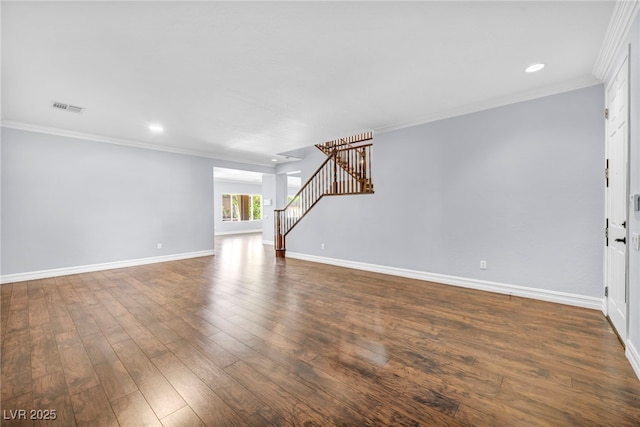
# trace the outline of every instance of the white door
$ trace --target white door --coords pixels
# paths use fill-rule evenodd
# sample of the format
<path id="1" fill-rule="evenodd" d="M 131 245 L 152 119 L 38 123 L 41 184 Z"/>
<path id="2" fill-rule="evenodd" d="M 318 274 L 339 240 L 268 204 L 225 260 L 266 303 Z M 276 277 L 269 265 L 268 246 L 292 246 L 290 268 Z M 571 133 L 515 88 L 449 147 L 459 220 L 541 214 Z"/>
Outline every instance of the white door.
<path id="1" fill-rule="evenodd" d="M 606 128 L 607 137 L 606 146 L 608 165 L 608 184 L 606 194 L 606 213 L 608 221 L 608 244 L 606 248 L 605 276 L 608 289 L 607 304 L 607 313 L 620 338 L 624 342 L 627 337 L 627 250 L 626 240 L 627 236 L 627 216 L 628 208 L 627 201 L 629 120 L 628 119 L 628 90 L 629 86 L 628 77 L 628 59 L 625 59 L 607 89 L 606 95 L 607 99 L 608 117 Z"/>

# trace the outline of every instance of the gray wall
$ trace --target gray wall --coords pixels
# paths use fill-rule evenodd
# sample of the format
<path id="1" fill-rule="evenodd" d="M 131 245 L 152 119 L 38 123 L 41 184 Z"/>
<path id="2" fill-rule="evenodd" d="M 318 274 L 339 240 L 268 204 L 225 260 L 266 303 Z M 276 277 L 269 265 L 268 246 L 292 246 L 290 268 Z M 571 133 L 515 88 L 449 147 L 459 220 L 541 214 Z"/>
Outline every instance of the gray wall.
<path id="1" fill-rule="evenodd" d="M 214 249 L 212 163 L 207 159 L 3 128 L 2 135 L 2 275 L 13 274 L 208 250 Z M 156 249 L 157 243 L 162 243 L 162 249 Z"/>
<path id="2" fill-rule="evenodd" d="M 596 86 L 405 129 L 376 134 L 373 150 L 374 195 L 324 198 L 287 237 L 287 251 L 339 259 L 570 293 L 594 297 L 602 297 L 604 199 L 603 166 L 604 158 L 603 87 Z M 303 170 L 303 179 L 316 169 L 324 157 L 312 147 L 304 160 L 294 166 Z M 479 270 L 479 260 L 488 260 L 488 270 Z"/>
<path id="3" fill-rule="evenodd" d="M 221 234 L 240 233 L 252 231 L 262 231 L 263 227 L 263 220 L 253 221 L 240 221 L 236 222 L 222 221 L 222 194 L 226 193 L 233 194 L 262 194 L 262 184 L 222 181 L 224 180 L 214 180 L 214 200 L 215 210 L 214 214 L 215 220 L 215 234 Z"/>

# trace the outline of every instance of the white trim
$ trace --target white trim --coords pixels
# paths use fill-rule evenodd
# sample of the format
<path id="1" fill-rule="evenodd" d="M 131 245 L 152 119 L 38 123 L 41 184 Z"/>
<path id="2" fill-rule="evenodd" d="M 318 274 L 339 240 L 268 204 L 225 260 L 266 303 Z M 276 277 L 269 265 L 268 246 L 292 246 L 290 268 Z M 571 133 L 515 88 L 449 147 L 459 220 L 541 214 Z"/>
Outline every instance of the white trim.
<path id="1" fill-rule="evenodd" d="M 405 122 L 397 123 L 373 129 L 376 132 L 387 132 L 424 124 L 437 121 L 505 106 L 517 103 L 536 99 L 585 88 L 601 84 L 602 81 L 594 77 L 587 77 L 549 86 L 543 88 L 495 98 L 457 108 L 427 116 L 420 116 Z"/>
<path id="2" fill-rule="evenodd" d="M 587 77 L 557 84 L 538 89 L 495 98 L 426 116 L 421 116 L 405 121 L 373 129 L 376 132 L 388 132 L 482 111 L 553 95 L 594 86 L 602 83 L 601 79 L 594 77 Z M 174 147 L 154 145 L 137 141 L 114 138 L 98 135 L 72 131 L 19 122 L 5 120 L 0 123 L 1 127 L 47 134 L 87 140 L 146 149 L 234 162 L 266 167 L 273 166 L 266 163 L 243 159 L 234 158 L 222 155 L 182 149 Z M 276 154 L 282 156 L 291 157 L 292 162 L 301 158 L 287 154 Z M 286 158 L 277 165 L 287 164 Z M 274 172 L 263 172 L 272 174 Z"/>
<path id="3" fill-rule="evenodd" d="M 264 246 L 265 245 L 269 245 L 274 246 L 274 240 L 264 240 L 264 238 L 262 242 Z"/>
<path id="4" fill-rule="evenodd" d="M 262 229 L 256 229 L 252 230 L 245 230 L 231 231 L 227 231 L 215 232 L 215 235 L 218 236 L 229 235 L 240 234 L 261 233 L 262 233 Z M 260 221 L 262 220 L 257 220 Z"/>
<path id="5" fill-rule="evenodd" d="M 115 138 L 99 135 L 80 132 L 13 121 L 4 120 L 0 124 L 1 127 L 25 131 L 85 140 L 144 149 L 198 157 L 228 161 L 240 164 L 246 164 L 251 166 L 274 167 L 266 162 L 247 159 L 241 159 L 232 157 L 217 153 L 210 153 L 194 150 L 187 150 L 171 146 L 165 146 L 157 145 L 131 140 Z M 270 155 L 269 158 L 274 157 Z"/>
<path id="6" fill-rule="evenodd" d="M 640 378 L 640 354 L 633 345 L 632 341 L 628 339 L 625 348 L 624 354 L 627 358 L 639 380 Z"/>
<path id="7" fill-rule="evenodd" d="M 605 80 L 611 69 L 614 64 L 614 61 L 626 40 L 628 34 L 640 7 L 638 0 L 632 0 L 630 1 L 617 1 L 612 14 L 603 43 L 600 49 L 592 74 L 600 80 Z"/>
<path id="8" fill-rule="evenodd" d="M 601 309 L 602 303 L 602 298 L 592 297 L 568 293 L 521 286 L 453 276 L 393 267 L 310 255 L 292 252 L 287 252 L 286 257 L 321 263 L 391 275 L 439 283 L 473 289 L 541 300 L 586 308 L 593 309 Z"/>
<path id="9" fill-rule="evenodd" d="M 121 268 L 150 264 L 200 257 L 211 256 L 215 255 L 215 250 L 205 250 L 201 251 L 152 257 L 129 260 L 119 261 L 88 265 L 55 269 L 35 271 L 31 272 L 12 274 L 0 276 L 0 284 L 19 282 L 84 273 Z"/>
<path id="10" fill-rule="evenodd" d="M 626 340 L 626 346 L 625 355 L 629 361 L 637 377 L 640 379 L 640 355 L 630 340 Z"/>

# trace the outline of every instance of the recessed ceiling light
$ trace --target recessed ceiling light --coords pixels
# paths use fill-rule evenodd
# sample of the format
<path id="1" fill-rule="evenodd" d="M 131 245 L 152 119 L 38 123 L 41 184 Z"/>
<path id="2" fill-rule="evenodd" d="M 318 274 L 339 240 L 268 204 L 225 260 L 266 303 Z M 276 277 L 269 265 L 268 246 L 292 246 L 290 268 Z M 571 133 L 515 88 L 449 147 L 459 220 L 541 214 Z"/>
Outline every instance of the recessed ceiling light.
<path id="1" fill-rule="evenodd" d="M 273 158 L 270 160 L 273 162 L 277 162 L 277 159 Z"/>
<path id="2" fill-rule="evenodd" d="M 544 68 L 545 66 L 545 64 L 541 63 L 531 64 L 527 69 L 526 67 L 525 72 L 530 73 L 536 72 Z"/>
<path id="3" fill-rule="evenodd" d="M 163 126 L 159 124 L 151 124 L 149 125 L 149 129 L 151 132 L 158 133 L 162 133 L 164 130 Z"/>

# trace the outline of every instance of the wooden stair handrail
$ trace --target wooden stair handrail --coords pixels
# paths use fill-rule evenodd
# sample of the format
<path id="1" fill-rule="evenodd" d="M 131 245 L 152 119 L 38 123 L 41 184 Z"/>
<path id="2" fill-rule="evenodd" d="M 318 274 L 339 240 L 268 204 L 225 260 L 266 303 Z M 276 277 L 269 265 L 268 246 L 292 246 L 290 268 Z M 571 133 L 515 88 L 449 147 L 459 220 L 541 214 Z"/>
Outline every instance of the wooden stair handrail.
<path id="1" fill-rule="evenodd" d="M 304 187 L 303 185 L 300 189 L 288 204 L 282 209 L 276 209 L 274 210 L 275 212 L 284 211 L 291 206 L 292 206 L 297 197 L 301 196 L 300 195 L 303 191 L 306 185 L 316 177 L 325 166 L 328 163 L 333 159 L 329 156 L 306 182 Z"/>
<path id="2" fill-rule="evenodd" d="M 285 207 L 281 209 L 274 209 L 274 216 L 275 226 L 274 231 L 275 237 L 274 242 L 277 256 L 284 257 L 285 249 L 285 237 L 318 202 L 323 197 L 329 195 L 370 194 L 374 192 L 371 180 L 371 143 L 354 147 L 333 149 L 331 153 Z"/>
<path id="3" fill-rule="evenodd" d="M 333 149 L 346 146 L 348 148 L 357 143 L 367 141 L 373 139 L 373 131 L 369 131 L 363 133 L 354 135 L 347 137 L 328 141 L 322 144 L 316 144 L 317 148 L 329 155 Z"/>
<path id="4" fill-rule="evenodd" d="M 316 144 L 316 147 L 328 156 L 331 156 L 334 150 L 338 147 L 343 147 L 352 148 L 356 144 L 373 139 L 373 130 L 359 134 L 353 135 L 349 137 L 342 138 L 325 142 L 324 144 Z M 357 179 L 361 178 L 356 175 L 357 170 L 349 167 L 337 156 L 335 158 L 338 164 L 349 173 L 353 175 Z M 357 147 L 365 147 L 365 145 L 358 144 Z"/>
<path id="5" fill-rule="evenodd" d="M 335 157 L 335 162 L 356 179 L 361 179 L 365 178 L 361 175 L 363 168 L 354 168 L 348 160 L 346 161 L 340 156 L 341 152 L 346 152 L 346 149 L 338 150 Z M 365 145 L 360 145 L 355 148 L 356 153 L 359 154 L 362 160 L 360 161 L 366 163 L 366 148 L 373 144 L 367 144 Z"/>
<path id="6" fill-rule="evenodd" d="M 341 163 L 338 160 L 334 160 L 334 156 L 343 151 L 355 150 L 354 149 L 350 149 L 334 150 L 334 154 L 327 157 L 327 158 L 307 181 L 307 183 L 313 180 L 320 172 L 324 168 L 326 164 L 333 160 L 337 163 Z M 277 209 L 273 211 L 283 211 L 287 209 L 303 191 L 306 184 L 305 182 L 305 186 L 301 187 L 301 188 L 292 199 L 292 201 L 287 204 L 284 209 Z M 373 145 L 372 143 L 364 145 L 356 147 L 358 148 L 369 147 Z M 353 175 L 352 176 L 357 179 L 361 179 Z"/>

